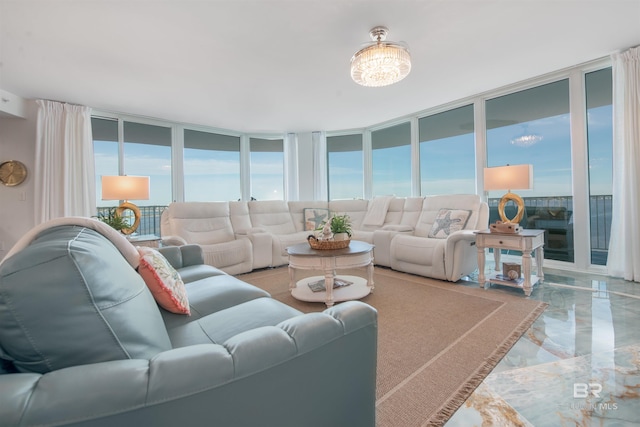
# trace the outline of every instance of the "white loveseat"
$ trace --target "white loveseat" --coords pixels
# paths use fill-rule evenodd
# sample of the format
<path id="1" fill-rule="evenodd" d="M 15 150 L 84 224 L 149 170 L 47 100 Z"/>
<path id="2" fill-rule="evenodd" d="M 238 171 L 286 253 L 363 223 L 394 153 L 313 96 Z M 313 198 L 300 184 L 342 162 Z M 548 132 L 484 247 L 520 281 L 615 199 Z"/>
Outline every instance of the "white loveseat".
<path id="1" fill-rule="evenodd" d="M 353 238 L 375 244 L 374 257 L 376 264 L 402 271 L 454 282 L 474 271 L 477 267 L 474 230 L 488 228 L 488 206 L 476 195 L 447 195 L 414 198 L 380 197 L 370 200 L 303 201 L 195 202 L 172 203 L 162 214 L 161 231 L 163 240 L 171 244 L 195 243 L 202 246 L 206 262 L 230 274 L 239 274 L 260 268 L 286 265 L 288 261 L 286 247 L 304 242 L 318 221 L 330 214 L 348 214 L 352 220 Z"/>

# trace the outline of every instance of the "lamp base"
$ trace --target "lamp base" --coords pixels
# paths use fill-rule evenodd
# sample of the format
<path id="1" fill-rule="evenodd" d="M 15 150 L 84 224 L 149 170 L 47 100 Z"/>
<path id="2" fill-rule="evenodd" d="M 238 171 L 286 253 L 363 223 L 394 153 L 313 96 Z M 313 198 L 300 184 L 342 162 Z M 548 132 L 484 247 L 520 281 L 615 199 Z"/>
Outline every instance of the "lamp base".
<path id="1" fill-rule="evenodd" d="M 139 225 L 140 221 L 141 213 L 139 209 L 135 204 L 125 201 L 116 209 L 115 214 L 121 217 L 125 210 L 132 210 L 134 217 L 134 223 L 128 228 L 124 228 L 120 230 L 124 234 L 129 235 L 135 232 Z"/>
<path id="2" fill-rule="evenodd" d="M 490 232 L 500 233 L 507 234 L 516 234 L 521 232 L 522 230 L 518 223 L 512 223 L 508 222 L 496 221 L 496 223 L 490 224 Z"/>
<path id="3" fill-rule="evenodd" d="M 509 223 L 519 223 L 524 216 L 525 208 L 523 199 L 519 196 L 513 193 L 508 192 L 501 198 L 498 207 L 498 212 L 502 222 Z M 517 212 L 515 216 L 511 219 L 507 217 L 504 210 L 506 205 L 509 201 L 513 201 L 517 208 Z"/>

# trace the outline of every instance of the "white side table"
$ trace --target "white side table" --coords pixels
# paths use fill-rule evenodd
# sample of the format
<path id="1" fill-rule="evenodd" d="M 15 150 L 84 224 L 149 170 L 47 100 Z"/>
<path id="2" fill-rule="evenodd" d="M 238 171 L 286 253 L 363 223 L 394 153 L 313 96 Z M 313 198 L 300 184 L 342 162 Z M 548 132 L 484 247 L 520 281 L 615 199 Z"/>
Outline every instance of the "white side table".
<path id="1" fill-rule="evenodd" d="M 526 296 L 530 296 L 534 285 L 539 281 L 544 281 L 543 265 L 544 253 L 543 254 L 544 238 L 544 230 L 526 229 L 521 232 L 512 234 L 506 233 L 497 233 L 486 230 L 476 231 L 476 244 L 478 252 L 478 257 L 479 279 L 480 286 L 486 289 L 488 284 L 493 283 L 520 288 L 524 290 Z M 522 251 L 522 263 L 524 280 L 520 283 L 517 281 L 498 279 L 495 274 L 487 278 L 485 276 L 485 248 L 494 248 L 495 271 L 500 272 L 501 268 L 500 261 L 501 249 L 507 249 Z M 537 275 L 531 275 L 531 254 L 534 250 L 537 268 Z"/>

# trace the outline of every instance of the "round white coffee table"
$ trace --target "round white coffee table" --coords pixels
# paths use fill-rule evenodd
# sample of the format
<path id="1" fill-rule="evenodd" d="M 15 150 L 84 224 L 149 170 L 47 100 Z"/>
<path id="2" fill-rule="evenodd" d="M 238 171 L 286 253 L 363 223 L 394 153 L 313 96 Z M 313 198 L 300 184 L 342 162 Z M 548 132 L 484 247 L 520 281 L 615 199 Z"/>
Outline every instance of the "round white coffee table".
<path id="1" fill-rule="evenodd" d="M 364 242 L 352 240 L 348 248 L 333 250 L 320 250 L 312 249 L 307 242 L 287 247 L 289 258 L 290 290 L 293 297 L 299 300 L 310 302 L 324 302 L 328 308 L 336 302 L 359 299 L 371 293 L 374 289 L 373 272 L 373 245 Z M 336 269 L 367 267 L 367 279 L 356 276 L 336 276 Z M 295 280 L 295 269 L 316 270 L 324 271 L 324 276 L 316 276 L 303 279 L 297 282 Z"/>

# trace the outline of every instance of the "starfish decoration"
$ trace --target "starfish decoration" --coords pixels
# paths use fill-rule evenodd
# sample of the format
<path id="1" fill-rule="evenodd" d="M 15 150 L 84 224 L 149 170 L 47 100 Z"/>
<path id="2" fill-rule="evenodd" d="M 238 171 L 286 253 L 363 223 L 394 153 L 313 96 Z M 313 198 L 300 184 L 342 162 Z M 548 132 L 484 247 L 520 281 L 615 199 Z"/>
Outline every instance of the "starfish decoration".
<path id="1" fill-rule="evenodd" d="M 318 211 L 314 210 L 313 209 L 314 216 L 310 218 L 309 219 L 315 223 L 314 229 L 315 229 L 319 228 L 327 217 L 327 213 L 318 213 Z"/>
<path id="2" fill-rule="evenodd" d="M 440 218 L 436 218 L 437 225 L 434 231 L 433 230 L 433 235 L 437 235 L 441 230 L 448 236 L 451 232 L 451 228 L 450 230 L 451 225 L 457 223 L 461 222 L 461 218 L 457 218 L 451 219 L 451 211 L 447 211 L 444 217 Z"/>

